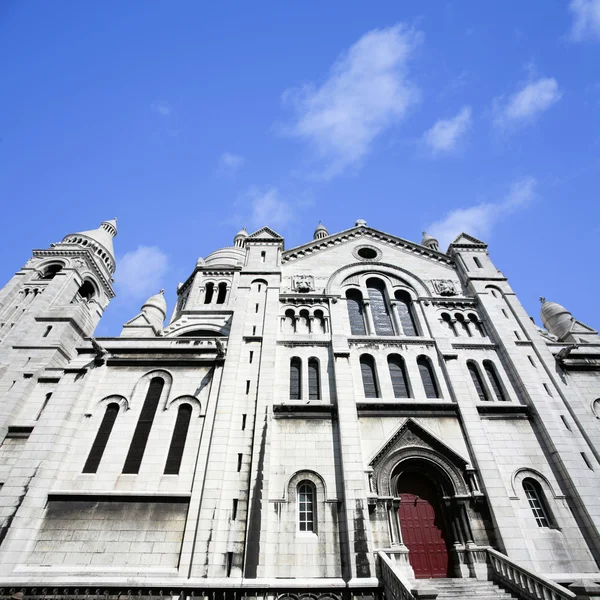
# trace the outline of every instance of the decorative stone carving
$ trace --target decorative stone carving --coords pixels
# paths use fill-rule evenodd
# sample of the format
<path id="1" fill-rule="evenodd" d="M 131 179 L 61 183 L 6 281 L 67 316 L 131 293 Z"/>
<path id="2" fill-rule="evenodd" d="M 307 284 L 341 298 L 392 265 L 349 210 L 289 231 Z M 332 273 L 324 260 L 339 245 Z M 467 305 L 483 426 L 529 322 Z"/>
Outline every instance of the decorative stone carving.
<path id="1" fill-rule="evenodd" d="M 437 280 L 430 280 L 435 290 L 439 295 L 446 296 L 453 296 L 458 294 L 455 283 L 451 280 L 445 279 L 441 279 Z"/>
<path id="2" fill-rule="evenodd" d="M 293 277 L 293 289 L 298 292 L 303 293 L 307 293 L 315 290 L 314 279 L 312 275 L 298 275 Z"/>

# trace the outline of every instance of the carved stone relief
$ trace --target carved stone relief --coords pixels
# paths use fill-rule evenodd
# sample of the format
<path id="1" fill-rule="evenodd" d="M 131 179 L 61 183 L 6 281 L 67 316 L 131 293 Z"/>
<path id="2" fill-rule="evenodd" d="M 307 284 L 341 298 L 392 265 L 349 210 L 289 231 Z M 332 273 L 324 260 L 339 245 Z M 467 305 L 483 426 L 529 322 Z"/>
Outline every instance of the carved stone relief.
<path id="1" fill-rule="evenodd" d="M 307 293 L 315 290 L 314 279 L 312 275 L 297 275 L 293 277 L 293 290 L 302 293 Z"/>
<path id="2" fill-rule="evenodd" d="M 454 281 L 447 279 L 432 279 L 431 283 L 438 294 L 444 296 L 453 296 L 458 294 L 456 283 Z"/>

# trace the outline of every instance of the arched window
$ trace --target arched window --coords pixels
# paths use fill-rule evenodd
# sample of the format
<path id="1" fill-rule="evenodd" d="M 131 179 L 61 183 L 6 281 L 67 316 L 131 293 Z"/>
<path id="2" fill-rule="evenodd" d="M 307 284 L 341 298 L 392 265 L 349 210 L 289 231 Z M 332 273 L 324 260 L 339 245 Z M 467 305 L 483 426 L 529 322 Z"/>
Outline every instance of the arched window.
<path id="1" fill-rule="evenodd" d="M 86 280 L 80 287 L 78 291 L 79 297 L 86 300 L 89 300 L 93 298 L 95 294 L 95 290 L 94 286 L 91 282 Z"/>
<path id="2" fill-rule="evenodd" d="M 470 361 L 467 365 L 469 371 L 475 388 L 477 392 L 480 401 L 489 401 L 489 398 L 478 368 L 475 363 Z"/>
<path id="3" fill-rule="evenodd" d="M 501 401 L 505 401 L 507 399 L 504 392 L 503 388 L 494 365 L 491 361 L 485 360 L 483 363 L 486 373 L 488 377 L 494 393 L 497 399 Z"/>
<path id="4" fill-rule="evenodd" d="M 192 407 L 188 404 L 181 404 L 179 407 L 176 421 L 166 462 L 164 474 L 179 474 L 182 459 L 184 450 L 192 412 Z"/>
<path id="5" fill-rule="evenodd" d="M 106 408 L 106 410 L 83 469 L 83 473 L 96 473 L 107 444 L 116 419 L 119 411 L 119 404 L 115 403 L 110 403 Z"/>
<path id="6" fill-rule="evenodd" d="M 424 356 L 418 356 L 417 363 L 425 392 L 427 398 L 439 398 L 439 392 L 436 380 L 430 360 Z"/>
<path id="7" fill-rule="evenodd" d="M 535 480 L 531 478 L 527 478 L 523 480 L 523 488 L 530 507 L 532 511 L 538 527 L 551 527 L 551 522 L 550 515 L 543 492 L 539 483 Z"/>
<path id="8" fill-rule="evenodd" d="M 45 268 L 41 275 L 40 274 L 40 279 L 45 280 L 52 280 L 58 272 L 59 273 L 63 268 L 63 264 L 51 264 Z"/>
<path id="9" fill-rule="evenodd" d="M 346 295 L 349 318 L 352 335 L 365 335 L 366 333 L 365 323 L 363 313 L 363 303 L 361 294 L 358 290 L 352 289 L 347 291 Z"/>
<path id="10" fill-rule="evenodd" d="M 409 386 L 404 359 L 399 355 L 393 354 L 388 356 L 388 365 L 395 398 L 410 398 L 410 393 Z"/>
<path id="11" fill-rule="evenodd" d="M 468 317 L 469 317 L 470 322 L 474 324 L 474 325 L 481 336 L 481 337 L 485 337 L 485 331 L 482 323 L 479 319 L 476 314 L 472 313 L 469 313 Z"/>
<path id="12" fill-rule="evenodd" d="M 206 284 L 205 289 L 204 304 L 210 304 L 212 301 L 214 293 L 214 287 L 215 289 L 214 283 L 210 282 Z"/>
<path id="13" fill-rule="evenodd" d="M 376 398 L 380 397 L 376 374 L 375 365 L 373 357 L 367 354 L 363 354 L 360 358 L 360 362 L 365 398 Z"/>
<path id="14" fill-rule="evenodd" d="M 467 336 L 471 337 L 471 333 L 469 328 L 465 320 L 463 315 L 459 313 L 456 313 L 455 316 L 456 321 L 458 322 L 461 329 Z"/>
<path id="15" fill-rule="evenodd" d="M 405 336 L 417 336 L 418 334 L 416 323 L 413 313 L 412 301 L 409 294 L 406 292 L 401 290 L 395 292 L 395 297 L 397 301 L 397 308 L 402 329 Z"/>
<path id="16" fill-rule="evenodd" d="M 600 419 L 600 398 L 596 399 L 595 399 L 592 405 L 592 409 L 594 416 L 598 419 Z"/>
<path id="17" fill-rule="evenodd" d="M 299 313 L 299 317 L 296 323 L 296 333 L 301 334 L 307 334 L 311 333 L 310 328 L 310 316 L 308 310 L 302 309 Z"/>
<path id="18" fill-rule="evenodd" d="M 482 265 L 478 257 L 473 257 L 474 262 L 478 268 L 482 268 Z"/>
<path id="19" fill-rule="evenodd" d="M 218 291 L 216 303 L 219 304 L 224 304 L 225 302 L 227 291 L 227 283 L 225 282 L 221 282 L 218 286 Z"/>
<path id="20" fill-rule="evenodd" d="M 324 314 L 322 310 L 314 310 L 314 320 L 313 322 L 315 327 L 314 328 L 315 330 L 311 333 L 318 333 L 322 334 L 326 333 L 325 319 Z"/>
<path id="21" fill-rule="evenodd" d="M 298 486 L 298 519 L 299 531 L 308 532 L 315 532 L 315 490 L 313 484 L 307 481 L 303 481 Z"/>
<path id="22" fill-rule="evenodd" d="M 161 377 L 155 377 L 151 379 L 143 406 L 135 429 L 123 470 L 123 474 L 138 474 L 152 425 L 165 382 Z"/>
<path id="23" fill-rule="evenodd" d="M 450 314 L 446 313 L 442 313 L 441 317 L 442 321 L 446 326 L 449 331 L 455 336 L 457 336 L 458 335 L 456 330 L 455 325 Z"/>
<path id="24" fill-rule="evenodd" d="M 297 357 L 293 357 L 290 362 L 290 399 L 295 400 L 299 400 L 303 397 L 301 395 L 302 389 L 302 364 L 301 359 Z"/>
<path id="25" fill-rule="evenodd" d="M 309 400 L 321 400 L 320 380 L 319 361 L 315 358 L 309 358 L 308 363 L 308 382 Z"/>
<path id="26" fill-rule="evenodd" d="M 380 279 L 369 279 L 367 282 L 367 287 L 370 303 L 371 311 L 376 335 L 393 336 L 394 331 L 387 301 L 385 289 L 385 285 Z"/>
<path id="27" fill-rule="evenodd" d="M 284 333 L 291 334 L 295 333 L 295 314 L 293 309 L 287 309 L 285 312 L 285 316 L 284 323 L 283 327 Z"/>

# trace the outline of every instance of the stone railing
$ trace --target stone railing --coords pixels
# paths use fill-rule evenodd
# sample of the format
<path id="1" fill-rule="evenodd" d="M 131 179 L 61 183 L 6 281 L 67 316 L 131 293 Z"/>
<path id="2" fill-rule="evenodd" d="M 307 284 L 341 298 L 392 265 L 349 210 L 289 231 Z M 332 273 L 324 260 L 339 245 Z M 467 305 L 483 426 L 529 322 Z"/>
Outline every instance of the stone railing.
<path id="1" fill-rule="evenodd" d="M 410 583 L 405 579 L 394 569 L 393 564 L 385 552 L 379 550 L 378 554 L 379 558 L 379 565 L 385 593 L 386 600 L 416 600 L 410 590 Z"/>
<path id="2" fill-rule="evenodd" d="M 520 597 L 526 600 L 575 600 L 576 595 L 563 587 L 515 563 L 505 555 L 489 547 L 487 551 L 489 563 L 491 570 L 491 577 L 494 581 L 516 593 Z"/>

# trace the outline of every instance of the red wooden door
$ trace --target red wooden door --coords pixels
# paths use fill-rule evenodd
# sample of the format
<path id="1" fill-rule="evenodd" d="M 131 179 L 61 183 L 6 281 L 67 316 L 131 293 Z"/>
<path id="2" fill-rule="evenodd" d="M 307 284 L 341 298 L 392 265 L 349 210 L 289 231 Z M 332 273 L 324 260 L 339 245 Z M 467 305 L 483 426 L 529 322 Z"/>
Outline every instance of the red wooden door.
<path id="1" fill-rule="evenodd" d="M 412 473 L 401 476 L 399 482 L 399 493 L 401 500 L 399 511 L 399 516 L 404 544 L 409 548 L 409 561 L 414 570 L 416 578 L 422 578 L 447 577 L 449 564 L 447 546 L 444 537 L 442 517 L 436 492 L 432 484 L 424 477 Z"/>

